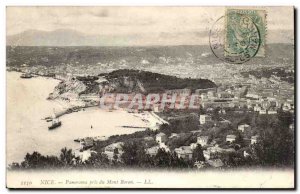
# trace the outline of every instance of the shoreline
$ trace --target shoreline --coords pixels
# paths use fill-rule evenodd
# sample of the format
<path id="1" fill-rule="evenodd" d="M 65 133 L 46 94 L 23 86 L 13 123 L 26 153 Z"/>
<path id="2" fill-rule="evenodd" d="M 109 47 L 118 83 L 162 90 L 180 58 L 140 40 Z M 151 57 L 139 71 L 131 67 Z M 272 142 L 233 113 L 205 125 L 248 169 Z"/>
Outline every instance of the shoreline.
<path id="1" fill-rule="evenodd" d="M 6 78 L 8 83 L 7 87 L 10 88 L 7 92 L 7 118 L 6 135 L 8 143 L 5 151 L 9 154 L 6 160 L 8 165 L 14 162 L 22 162 L 26 154 L 36 151 L 44 155 L 58 155 L 63 147 L 67 147 L 74 150 L 79 147 L 78 143 L 74 142 L 75 139 L 79 139 L 87 137 L 109 137 L 114 135 L 131 134 L 137 131 L 148 129 L 148 124 L 140 119 L 135 117 L 124 110 L 120 111 L 107 112 L 103 110 L 96 111 L 97 106 L 87 106 L 76 108 L 61 102 L 54 100 L 49 100 L 45 99 L 57 84 L 57 79 L 49 79 L 49 77 L 39 76 L 29 79 L 20 80 L 21 72 L 15 71 L 6 71 Z M 62 122 L 62 126 L 56 130 L 48 130 L 49 123 L 42 119 L 51 114 L 52 107 L 56 107 Z M 145 126 L 145 128 L 121 128 L 122 125 L 130 125 L 135 122 L 137 126 Z M 16 147 L 20 147 L 17 152 L 13 151 Z M 94 130 L 88 130 L 92 124 Z M 86 111 L 77 111 L 80 110 L 84 109 Z M 19 107 L 14 110 L 13 107 Z M 60 112 L 59 109 L 65 109 Z"/>

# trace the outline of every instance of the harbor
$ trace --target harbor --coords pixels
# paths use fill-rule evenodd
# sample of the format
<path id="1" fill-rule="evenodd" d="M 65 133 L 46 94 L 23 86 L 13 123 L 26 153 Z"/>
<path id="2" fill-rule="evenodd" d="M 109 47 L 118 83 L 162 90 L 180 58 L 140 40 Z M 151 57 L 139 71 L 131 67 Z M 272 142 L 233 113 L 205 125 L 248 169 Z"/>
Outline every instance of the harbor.
<path id="1" fill-rule="evenodd" d="M 47 122 L 45 118 L 53 114 L 53 108 L 58 113 L 69 109 L 68 105 L 64 102 L 56 100 L 47 100 L 48 95 L 60 81 L 50 78 L 42 77 L 36 77 L 29 79 L 24 79 L 20 78 L 21 73 L 15 72 L 7 72 L 7 133 L 7 163 L 23 161 L 25 154 L 37 151 L 44 155 L 58 155 L 61 148 L 66 147 L 75 150 L 80 146 L 77 142 L 74 142 L 75 139 L 89 137 L 98 137 L 133 133 L 137 131 L 145 130 L 150 124 L 124 110 L 116 110 L 111 112 L 99 109 L 98 107 L 85 108 L 84 110 L 74 111 L 70 114 L 62 114 L 59 118 L 62 124 L 60 127 L 53 130 L 47 129 L 51 122 Z M 140 128 L 130 127 L 119 127 L 122 126 L 131 126 L 133 123 Z M 93 127 L 91 130 L 91 124 Z"/>

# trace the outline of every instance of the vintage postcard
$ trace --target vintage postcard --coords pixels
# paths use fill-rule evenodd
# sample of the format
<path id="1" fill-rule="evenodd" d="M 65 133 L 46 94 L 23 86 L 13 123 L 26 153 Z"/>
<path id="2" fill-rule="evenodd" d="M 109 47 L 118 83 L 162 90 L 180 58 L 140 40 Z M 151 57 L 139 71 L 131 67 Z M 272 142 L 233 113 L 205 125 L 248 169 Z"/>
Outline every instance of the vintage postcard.
<path id="1" fill-rule="evenodd" d="M 6 183 L 8 188 L 153 188 L 172 189 L 176 188 L 195 189 L 276 189 L 295 189 L 295 102 L 294 7 L 96 7 L 7 6 L 6 11 L 6 77 L 7 81 L 6 154 Z"/>

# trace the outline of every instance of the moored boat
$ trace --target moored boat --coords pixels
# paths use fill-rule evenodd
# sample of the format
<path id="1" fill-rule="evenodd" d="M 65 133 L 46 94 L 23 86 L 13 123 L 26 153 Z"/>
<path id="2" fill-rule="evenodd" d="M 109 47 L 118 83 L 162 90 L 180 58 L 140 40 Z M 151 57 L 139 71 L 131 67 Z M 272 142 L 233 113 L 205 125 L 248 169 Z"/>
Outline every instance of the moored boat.
<path id="1" fill-rule="evenodd" d="M 60 126 L 61 126 L 61 121 L 57 120 L 53 120 L 52 123 L 48 128 L 50 130 L 54 129 Z"/>
<path id="2" fill-rule="evenodd" d="M 20 77 L 24 79 L 28 79 L 34 77 L 29 73 L 23 73 Z"/>
<path id="3" fill-rule="evenodd" d="M 52 119 L 52 124 L 49 126 L 48 127 L 49 130 L 55 129 L 56 128 L 60 126 L 61 126 L 62 122 L 61 124 L 61 120 L 60 122 L 58 117 L 57 119 L 57 114 L 56 116 L 55 111 L 53 108 L 53 116 L 51 117 Z M 49 117 L 48 119 L 50 119 Z"/>

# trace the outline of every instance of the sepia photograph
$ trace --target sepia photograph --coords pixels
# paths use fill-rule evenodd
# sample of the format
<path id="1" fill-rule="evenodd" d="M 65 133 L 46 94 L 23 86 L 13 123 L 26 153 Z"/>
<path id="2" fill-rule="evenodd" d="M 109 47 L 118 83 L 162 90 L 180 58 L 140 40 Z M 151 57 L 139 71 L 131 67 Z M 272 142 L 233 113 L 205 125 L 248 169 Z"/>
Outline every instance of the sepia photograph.
<path id="1" fill-rule="evenodd" d="M 6 6 L 6 187 L 10 189 L 54 188 L 113 189 L 131 188 L 156 189 L 295 189 L 296 172 L 295 167 L 295 147 L 296 143 L 295 128 L 295 56 L 294 19 L 295 10 L 293 6 L 224 6 L 220 7 L 200 6 L 122 6 Z"/>

